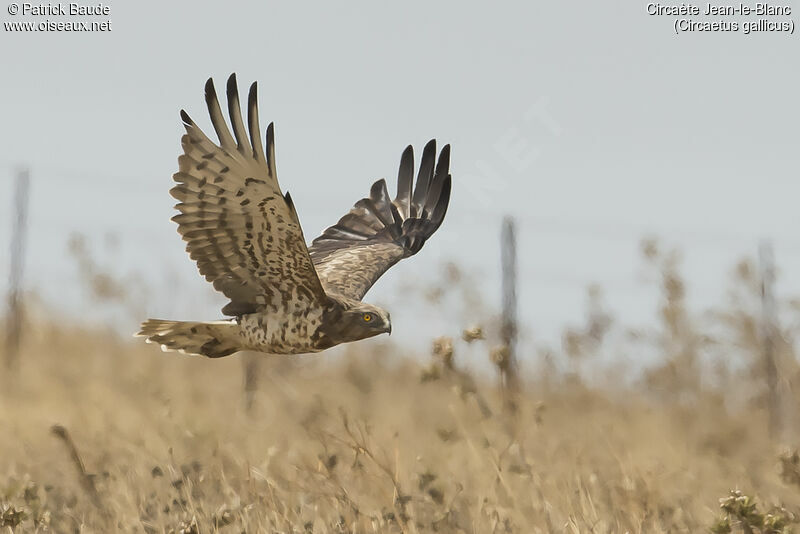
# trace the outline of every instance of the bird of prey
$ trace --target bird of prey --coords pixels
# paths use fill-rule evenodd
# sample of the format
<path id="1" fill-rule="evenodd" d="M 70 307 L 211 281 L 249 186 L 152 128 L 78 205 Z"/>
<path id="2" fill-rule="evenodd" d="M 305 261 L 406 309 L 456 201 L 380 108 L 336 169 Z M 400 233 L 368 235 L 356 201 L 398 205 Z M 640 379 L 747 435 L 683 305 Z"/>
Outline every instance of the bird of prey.
<path id="1" fill-rule="evenodd" d="M 170 193 L 178 202 L 173 220 L 201 274 L 230 300 L 221 311 L 232 319 L 209 322 L 193 322 L 147 319 L 138 334 L 166 349 L 216 358 L 247 350 L 279 354 L 297 354 L 321 351 L 333 346 L 392 332 L 389 312 L 360 300 L 385 271 L 402 259 L 416 254 L 443 222 L 451 194 L 450 145 L 443 147 L 437 158 L 435 139 L 424 147 L 415 184 L 413 148 L 409 145 L 401 155 L 395 199 L 391 199 L 384 179 L 374 182 L 367 197 L 358 200 L 348 212 L 307 246 L 290 193 L 283 194 L 277 181 L 273 123 L 267 127 L 264 145 L 260 134 L 256 82 L 249 89 L 246 123 L 241 113 L 236 77 L 232 74 L 227 83 L 227 103 L 232 133 L 225 121 L 212 79 L 205 84 L 205 99 L 218 142 L 211 141 L 183 109 L 180 114 L 186 131 L 181 140 L 183 151 Z"/>

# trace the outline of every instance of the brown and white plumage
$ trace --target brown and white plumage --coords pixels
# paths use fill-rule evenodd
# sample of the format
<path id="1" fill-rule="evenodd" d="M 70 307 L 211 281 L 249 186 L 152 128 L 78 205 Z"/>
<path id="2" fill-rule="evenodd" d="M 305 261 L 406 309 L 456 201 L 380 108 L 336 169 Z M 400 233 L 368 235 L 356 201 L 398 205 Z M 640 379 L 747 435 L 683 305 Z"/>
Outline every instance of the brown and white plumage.
<path id="1" fill-rule="evenodd" d="M 435 166 L 436 146 L 433 140 L 425 146 L 415 187 L 413 149 L 409 146 L 402 155 L 395 200 L 390 199 L 384 179 L 374 183 L 369 196 L 360 200 L 335 225 L 328 228 L 307 248 L 297 214 L 289 194 L 281 194 L 275 167 L 274 129 L 271 123 L 266 131 L 266 152 L 260 138 L 256 83 L 250 87 L 247 105 L 247 127 L 241 114 L 236 79 L 232 74 L 227 83 L 228 112 L 233 133 L 228 128 L 211 79 L 206 83 L 205 93 L 209 114 L 219 142 L 211 141 L 183 110 L 181 114 L 187 133 L 181 139 L 184 154 L 179 157 L 179 171 L 173 177 L 177 184 L 170 192 L 178 201 L 175 221 L 191 258 L 197 262 L 200 273 L 231 301 L 221 310 L 236 320 L 207 323 L 192 323 L 149 319 L 138 334 L 166 348 L 219 358 L 242 349 L 291 354 L 319 351 L 339 343 L 367 338 L 392 329 L 388 312 L 360 301 L 366 292 L 385 271 L 401 259 L 415 254 L 442 223 L 450 198 L 449 146 L 444 147 Z"/>
<path id="2" fill-rule="evenodd" d="M 413 185 L 414 163 L 413 150 L 409 145 L 402 155 L 398 178 L 397 194 L 394 200 L 390 199 L 385 181 L 381 179 L 373 184 L 369 196 L 358 201 L 350 211 L 313 241 L 309 251 L 325 290 L 360 300 L 382 274 L 401 259 L 416 254 L 441 224 L 448 206 L 451 184 L 449 169 L 450 145 L 443 147 L 434 171 L 436 144 L 433 140 L 425 146 L 415 189 Z"/>

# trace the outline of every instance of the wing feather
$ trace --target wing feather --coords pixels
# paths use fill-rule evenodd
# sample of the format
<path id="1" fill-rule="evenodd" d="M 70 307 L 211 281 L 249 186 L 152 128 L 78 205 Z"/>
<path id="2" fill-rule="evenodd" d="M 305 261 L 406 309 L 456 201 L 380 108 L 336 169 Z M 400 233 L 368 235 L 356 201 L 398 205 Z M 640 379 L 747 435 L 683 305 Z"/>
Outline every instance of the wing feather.
<path id="1" fill-rule="evenodd" d="M 229 114 L 237 145 L 237 149 L 243 154 L 247 155 L 252 149 L 249 142 L 247 134 L 244 127 L 239 99 L 237 80 L 234 73 L 228 79 L 226 88 Z"/>
<path id="2" fill-rule="evenodd" d="M 431 140 L 426 145 L 423 150 L 416 186 L 413 194 L 411 216 L 418 216 L 422 213 L 423 204 L 428 192 L 433 175 L 434 165 L 436 153 L 436 140 Z"/>
<path id="3" fill-rule="evenodd" d="M 327 299 L 307 249 L 297 214 L 288 194 L 284 197 L 278 184 L 274 163 L 274 130 L 271 123 L 267 130 L 267 155 L 260 141 L 256 85 L 251 86 L 248 98 L 248 126 L 247 131 L 242 119 L 235 76 L 231 75 L 227 84 L 228 111 L 234 134 L 228 129 L 211 78 L 206 84 L 205 93 L 210 117 L 219 141 L 219 145 L 210 140 L 185 112 L 180 113 L 187 133 L 182 138 L 183 155 L 179 156 L 179 171 L 172 176 L 176 183 L 170 192 L 179 201 L 175 208 L 180 212 L 173 219 L 187 245 L 187 251 L 203 276 L 232 301 L 222 309 L 226 315 L 239 315 L 271 308 L 320 304 Z"/>
<path id="4" fill-rule="evenodd" d="M 277 176 L 275 162 L 274 133 L 274 124 L 270 123 L 268 126 L 266 136 L 267 150 L 266 155 L 268 168 L 271 176 L 275 177 L 277 184 Z"/>
<path id="5" fill-rule="evenodd" d="M 444 179 L 449 172 L 449 156 L 450 150 L 449 146 L 445 146 L 442 150 L 439 156 L 439 160 L 436 166 L 436 173 L 434 178 L 430 183 L 429 188 L 424 200 L 424 205 L 423 209 L 426 214 L 431 214 L 438 203 L 446 185 L 448 182 Z"/>
<path id="6" fill-rule="evenodd" d="M 403 153 L 398 174 L 398 192 L 394 200 L 390 200 L 385 181 L 381 178 L 372 185 L 369 197 L 358 200 L 350 211 L 313 241 L 309 251 L 325 291 L 360 300 L 383 273 L 400 260 L 417 253 L 442 223 L 449 203 L 451 187 L 451 177 L 449 173 L 450 151 L 449 144 L 443 148 L 435 166 L 436 146 L 433 140 L 425 146 L 415 187 L 413 183 L 414 164 L 412 147 L 408 147 Z"/>
<path id="7" fill-rule="evenodd" d="M 250 88 L 248 96 L 248 119 L 250 136 L 250 140 L 252 147 L 252 156 L 258 163 L 266 164 L 266 160 L 260 132 L 259 119 L 257 100 L 257 83 L 254 81 Z"/>
<path id="8" fill-rule="evenodd" d="M 396 198 L 394 202 L 402 218 L 408 218 L 410 215 L 411 196 L 413 192 L 413 184 L 414 162 L 413 148 L 410 144 L 404 151 L 401 157 L 400 167 L 398 173 L 398 185 Z"/>
<path id="9" fill-rule="evenodd" d="M 235 142 L 228 129 L 224 119 L 213 82 L 210 77 L 205 84 L 205 97 L 211 121 L 220 142 L 221 148 L 228 150 L 235 148 Z M 190 123 L 194 126 L 193 122 L 184 111 L 183 114 L 187 120 L 183 121 Z M 203 137 L 208 138 L 200 131 Z"/>
<path id="10" fill-rule="evenodd" d="M 379 221 L 382 227 L 393 225 L 395 221 L 390 207 L 392 202 L 388 192 L 385 180 L 382 179 L 375 182 L 372 187 L 370 192 L 371 212 L 373 212 Z"/>

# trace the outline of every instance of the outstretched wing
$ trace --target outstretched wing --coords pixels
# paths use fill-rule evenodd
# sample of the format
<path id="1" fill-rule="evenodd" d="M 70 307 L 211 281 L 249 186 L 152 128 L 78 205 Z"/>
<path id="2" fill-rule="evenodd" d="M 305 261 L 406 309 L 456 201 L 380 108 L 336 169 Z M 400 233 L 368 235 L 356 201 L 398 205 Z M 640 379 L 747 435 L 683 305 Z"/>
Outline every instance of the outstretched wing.
<path id="1" fill-rule="evenodd" d="M 184 154 L 179 157 L 179 171 L 173 177 L 177 184 L 170 192 L 179 202 L 175 207 L 180 213 L 173 218 L 187 246 L 187 251 L 207 280 L 232 301 L 221 310 L 227 315 L 240 315 L 270 308 L 274 310 L 302 303 L 322 303 L 325 295 L 309 255 L 298 218 L 289 194 L 281 194 L 276 174 L 273 124 L 269 125 L 266 135 L 266 154 L 260 137 L 256 82 L 251 85 L 247 107 L 248 129 L 243 123 L 235 74 L 227 82 L 227 96 L 232 135 L 223 116 L 212 79 L 208 80 L 205 87 L 205 97 L 213 126 L 219 139 L 219 145 L 211 141 L 183 110 L 181 114 L 187 133 L 181 139 Z"/>
<path id="2" fill-rule="evenodd" d="M 399 169 L 397 194 L 394 200 L 390 199 L 384 179 L 373 183 L 369 197 L 359 200 L 347 214 L 317 237 L 308 249 L 324 288 L 328 293 L 335 293 L 360 300 L 380 276 L 401 259 L 416 254 L 441 224 L 448 206 L 451 189 L 451 177 L 449 173 L 450 148 L 447 144 L 441 151 L 434 170 L 436 151 L 436 140 L 431 140 L 424 148 L 416 184 L 413 184 L 414 162 L 413 150 L 410 145 L 403 153 Z"/>

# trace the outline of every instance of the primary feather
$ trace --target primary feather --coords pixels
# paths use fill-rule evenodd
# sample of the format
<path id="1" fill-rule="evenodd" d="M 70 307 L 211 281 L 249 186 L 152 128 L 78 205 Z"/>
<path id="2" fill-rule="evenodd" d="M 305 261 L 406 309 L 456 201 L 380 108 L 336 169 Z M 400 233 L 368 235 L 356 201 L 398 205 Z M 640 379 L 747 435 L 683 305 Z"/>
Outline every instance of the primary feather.
<path id="1" fill-rule="evenodd" d="M 413 147 L 407 147 L 402 156 L 398 176 L 398 191 L 394 200 L 390 199 L 384 179 L 373 183 L 369 196 L 358 201 L 350 211 L 313 241 L 309 251 L 323 286 L 327 292 L 334 292 L 360 300 L 383 273 L 400 260 L 417 253 L 442 223 L 449 203 L 451 187 L 451 176 L 449 172 L 450 146 L 446 145 L 441 151 L 434 172 L 435 140 L 431 140 L 424 149 L 416 184 L 412 187 L 414 170 Z"/>

